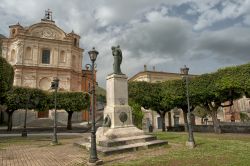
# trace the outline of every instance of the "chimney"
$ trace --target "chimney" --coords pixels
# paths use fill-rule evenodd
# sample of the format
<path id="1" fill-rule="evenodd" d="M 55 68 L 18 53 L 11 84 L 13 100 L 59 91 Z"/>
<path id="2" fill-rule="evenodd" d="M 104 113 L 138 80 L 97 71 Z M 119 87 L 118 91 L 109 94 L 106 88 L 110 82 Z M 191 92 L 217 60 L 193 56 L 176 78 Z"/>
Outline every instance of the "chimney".
<path id="1" fill-rule="evenodd" d="M 147 65 L 145 63 L 144 67 L 144 71 L 147 71 Z"/>

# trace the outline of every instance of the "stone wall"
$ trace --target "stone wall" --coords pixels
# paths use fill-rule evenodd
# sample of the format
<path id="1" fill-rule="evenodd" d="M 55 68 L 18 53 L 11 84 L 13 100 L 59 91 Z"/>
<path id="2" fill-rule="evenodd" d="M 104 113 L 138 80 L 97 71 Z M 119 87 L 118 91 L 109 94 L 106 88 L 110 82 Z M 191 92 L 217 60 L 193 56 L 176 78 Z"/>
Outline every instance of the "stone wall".
<path id="1" fill-rule="evenodd" d="M 240 123 L 221 122 L 220 125 L 222 133 L 250 133 L 250 123 L 242 123 L 238 122 Z M 193 130 L 196 132 L 214 132 L 214 130 L 213 125 L 195 125 L 194 127 L 193 125 Z"/>
<path id="2" fill-rule="evenodd" d="M 24 122 L 25 110 L 18 110 L 13 113 L 12 121 L 13 123 L 13 127 L 18 126 L 23 126 Z M 58 110 L 58 122 L 59 122 L 66 125 L 67 123 L 67 119 L 68 115 L 66 111 L 60 110 Z M 32 110 L 28 110 L 27 115 L 27 123 L 28 125 L 31 121 L 32 123 L 38 119 L 37 116 L 37 112 Z M 82 112 L 74 112 L 72 118 L 72 123 L 78 123 L 82 122 Z M 49 115 L 48 119 L 54 119 L 54 111 L 50 111 L 50 115 Z M 4 111 L 4 120 L 7 124 L 8 116 Z"/>
<path id="3" fill-rule="evenodd" d="M 13 126 L 23 126 L 24 124 L 25 110 L 17 110 L 13 113 L 12 118 L 12 122 Z M 36 119 L 37 115 L 37 113 L 35 111 L 29 110 L 27 112 L 27 123 L 28 123 Z M 7 124 L 8 117 L 7 113 L 4 112 L 4 120 Z"/>

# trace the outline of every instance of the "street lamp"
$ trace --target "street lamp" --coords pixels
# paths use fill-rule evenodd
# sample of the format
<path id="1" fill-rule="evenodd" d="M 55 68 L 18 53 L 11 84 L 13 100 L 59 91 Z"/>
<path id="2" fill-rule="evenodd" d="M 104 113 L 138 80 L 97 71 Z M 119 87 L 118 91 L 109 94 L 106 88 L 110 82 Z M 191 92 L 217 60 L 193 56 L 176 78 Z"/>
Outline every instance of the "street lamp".
<path id="1" fill-rule="evenodd" d="M 52 145 L 54 145 L 58 144 L 57 133 L 57 92 L 59 85 L 59 80 L 58 78 L 54 78 L 54 79 L 51 83 L 51 89 L 54 89 L 55 91 L 55 97 L 54 102 L 55 106 L 54 117 L 54 125 L 53 129 L 55 130 L 53 130 Z"/>
<path id="2" fill-rule="evenodd" d="M 92 72 L 92 84 L 91 103 L 91 112 L 92 110 L 91 117 L 91 125 L 92 123 L 91 130 L 91 143 L 90 154 L 89 163 L 94 164 L 100 163 L 102 161 L 97 158 L 96 140 L 96 135 L 95 118 L 95 77 L 94 79 L 95 71 L 95 61 L 97 57 L 98 53 L 99 55 L 98 50 L 97 52 L 93 46 L 93 48 L 92 50 L 88 52 L 90 59 L 92 63 L 93 64 L 88 64 L 85 66 L 89 66 L 91 68 Z"/>
<path id="3" fill-rule="evenodd" d="M 184 68 L 181 68 L 180 70 L 181 72 L 181 76 L 182 74 L 184 78 L 186 83 L 186 95 L 187 99 L 188 113 L 188 129 L 189 137 L 187 143 L 186 141 L 186 145 L 190 147 L 190 148 L 194 148 L 195 147 L 195 143 L 193 133 L 191 121 L 190 103 L 189 98 L 189 87 L 188 83 L 189 79 L 188 78 L 188 73 L 189 69 L 185 64 Z"/>
<path id="4" fill-rule="evenodd" d="M 22 132 L 22 137 L 27 137 L 26 123 L 27 119 L 27 114 L 28 106 L 30 103 L 29 104 L 30 100 L 30 94 L 28 94 L 26 102 L 25 115 L 24 120 L 24 124 Z"/>

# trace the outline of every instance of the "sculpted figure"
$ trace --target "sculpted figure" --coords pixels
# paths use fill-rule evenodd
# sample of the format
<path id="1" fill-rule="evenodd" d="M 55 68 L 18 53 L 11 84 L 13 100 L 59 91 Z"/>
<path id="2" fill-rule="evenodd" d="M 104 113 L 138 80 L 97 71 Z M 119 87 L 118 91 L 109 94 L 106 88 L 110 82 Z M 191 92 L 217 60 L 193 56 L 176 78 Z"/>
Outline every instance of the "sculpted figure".
<path id="1" fill-rule="evenodd" d="M 123 74 L 121 71 L 120 64 L 121 66 L 122 60 L 122 52 L 119 45 L 117 47 L 113 46 L 111 47 L 112 51 L 112 54 L 114 58 L 113 69 L 113 73 L 116 74 Z"/>

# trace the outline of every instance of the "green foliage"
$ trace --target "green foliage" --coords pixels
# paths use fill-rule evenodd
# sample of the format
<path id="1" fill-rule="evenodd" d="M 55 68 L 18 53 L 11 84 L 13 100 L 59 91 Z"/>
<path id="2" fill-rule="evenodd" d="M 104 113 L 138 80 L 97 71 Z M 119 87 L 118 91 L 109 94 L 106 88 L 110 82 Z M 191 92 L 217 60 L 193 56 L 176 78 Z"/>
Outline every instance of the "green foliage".
<path id="1" fill-rule="evenodd" d="M 18 109 L 35 109 L 41 111 L 46 110 L 47 108 L 47 96 L 45 92 L 39 89 L 28 88 L 22 87 L 13 87 L 9 92 L 4 95 L 4 103 L 7 107 L 8 110 L 10 110 L 14 111 Z"/>
<path id="2" fill-rule="evenodd" d="M 133 122 L 135 126 L 141 129 L 142 129 L 142 120 L 144 116 L 144 114 L 141 109 L 141 106 L 139 104 L 132 102 L 129 103 L 129 104 L 132 109 Z"/>
<path id="3" fill-rule="evenodd" d="M 218 76 L 218 78 L 216 82 L 216 86 L 217 86 L 219 90 L 227 89 L 231 89 L 238 92 L 239 93 L 244 93 L 248 91 L 249 91 L 250 87 L 250 79 L 249 81 L 250 75 L 250 63 L 245 64 L 231 67 L 227 67 L 222 69 L 219 69 L 216 73 Z"/>
<path id="4" fill-rule="evenodd" d="M 87 93 L 79 92 L 57 92 L 57 109 L 63 109 L 66 111 L 73 111 L 73 112 L 77 111 L 81 111 L 85 109 L 89 106 L 90 102 L 90 98 L 88 94 Z M 54 109 L 54 103 L 55 93 L 53 92 L 54 93 L 50 93 L 48 99 L 49 97 L 49 107 L 50 109 Z"/>
<path id="5" fill-rule="evenodd" d="M 167 104 L 169 108 L 176 108 L 174 107 L 182 108 L 182 107 L 187 105 L 186 95 L 186 91 L 185 82 L 182 80 L 169 80 L 171 81 L 167 81 L 163 82 L 161 86 L 162 86 L 163 100 L 165 104 Z"/>
<path id="6" fill-rule="evenodd" d="M 150 109 L 149 108 L 156 111 L 160 114 L 160 111 L 166 112 L 164 111 L 169 111 L 169 109 L 173 108 L 173 102 L 166 97 L 168 97 L 165 92 L 166 88 L 160 83 L 137 82 L 136 82 L 133 82 L 129 83 L 129 99 L 134 102 L 138 104 L 146 109 Z"/>
<path id="7" fill-rule="evenodd" d="M 242 122 L 249 122 L 250 120 L 250 118 L 246 113 L 240 112 L 240 118 Z"/>
<path id="8" fill-rule="evenodd" d="M 68 116 L 67 129 L 70 130 L 72 129 L 72 122 L 71 124 L 72 115 L 74 112 L 78 112 L 83 110 L 87 108 L 90 104 L 90 98 L 88 94 L 87 93 L 79 92 L 57 92 L 57 109 L 61 109 L 65 110 L 68 114 Z M 50 105 L 48 106 L 52 109 L 55 108 L 54 102 L 55 96 L 55 91 L 48 96 Z"/>
<path id="9" fill-rule="evenodd" d="M 162 119 L 162 127 L 163 125 L 162 131 L 165 131 L 165 114 L 173 108 L 171 102 L 168 102 L 170 101 L 164 99 L 164 89 L 161 83 L 157 83 L 139 82 L 133 82 L 129 84 L 129 96 L 130 102 L 132 102 L 136 103 L 140 106 L 146 108 L 144 109 L 149 109 L 149 108 L 158 113 Z"/>
<path id="10" fill-rule="evenodd" d="M 2 55 L 2 47 L 1 38 L 0 41 L 0 58 Z"/>
<path id="11" fill-rule="evenodd" d="M 199 76 L 193 78 L 189 78 L 189 95 L 191 108 L 195 108 L 196 106 L 200 106 L 207 111 L 202 111 L 205 117 L 205 112 L 211 115 L 215 126 L 219 127 L 219 123 L 217 119 L 217 112 L 220 107 L 230 106 L 228 105 L 222 105 L 222 103 L 240 98 L 244 93 L 248 97 L 250 97 L 250 63 L 247 64 L 220 69 L 216 72 L 208 74 L 203 74 Z M 150 108 L 158 113 L 158 114 L 163 115 L 168 111 L 175 107 L 181 108 L 183 110 L 187 109 L 186 96 L 186 85 L 184 80 L 175 80 L 171 81 L 166 81 L 162 83 L 157 83 L 139 82 L 135 82 L 129 83 L 129 99 L 137 103 L 146 109 Z M 198 114 L 201 114 L 201 112 L 198 111 Z"/>
<path id="12" fill-rule="evenodd" d="M 196 106 L 194 109 L 194 111 L 192 113 L 196 116 L 200 117 L 201 118 L 205 118 L 208 114 L 208 113 L 205 109 L 200 106 Z"/>
<path id="13" fill-rule="evenodd" d="M 4 94 L 4 93 L 8 91 L 12 88 L 14 76 L 14 71 L 12 66 L 1 56 L 0 57 L 0 99 Z M 0 101 L 4 100 L 2 99 L 0 100 Z M 1 102 L 0 103 L 1 105 Z"/>
<path id="14" fill-rule="evenodd" d="M 99 95 L 106 96 L 106 90 L 101 87 L 97 86 L 96 89 L 96 95 Z"/>
<path id="15" fill-rule="evenodd" d="M 147 82 L 141 81 L 143 82 L 130 82 L 128 85 L 128 90 L 129 100 L 134 101 L 132 102 L 138 103 L 138 104 L 146 109 L 149 109 L 151 106 L 151 102 L 152 102 L 151 98 L 153 94 L 153 91 L 152 84 Z"/>
<path id="16" fill-rule="evenodd" d="M 9 92 L 4 94 L 3 101 L 4 105 L 7 107 L 6 112 L 8 115 L 8 126 L 7 130 L 10 131 L 12 130 L 12 115 L 14 112 L 15 111 L 19 109 L 35 109 L 41 111 L 46 110 L 47 108 L 47 96 L 45 92 L 39 89 L 26 88 L 22 87 L 13 87 Z"/>
<path id="17" fill-rule="evenodd" d="M 106 96 L 105 96 L 101 94 L 100 94 L 98 95 L 97 96 L 97 101 L 104 104 L 105 102 L 106 104 Z"/>

